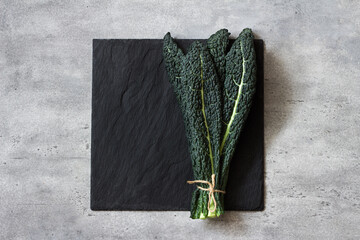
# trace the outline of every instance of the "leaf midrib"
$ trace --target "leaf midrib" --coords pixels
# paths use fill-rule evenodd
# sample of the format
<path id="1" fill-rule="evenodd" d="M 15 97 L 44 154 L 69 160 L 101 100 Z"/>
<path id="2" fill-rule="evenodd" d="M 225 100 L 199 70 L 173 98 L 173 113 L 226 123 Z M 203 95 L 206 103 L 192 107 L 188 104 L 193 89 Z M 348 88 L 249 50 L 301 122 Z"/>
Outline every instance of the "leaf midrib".
<path id="1" fill-rule="evenodd" d="M 220 155 L 221 155 L 227 139 L 229 134 L 230 134 L 230 129 L 232 125 L 236 115 L 238 114 L 237 112 L 237 108 L 239 103 L 242 92 L 242 90 L 244 83 L 244 76 L 246 72 L 245 68 L 245 64 L 246 60 L 245 60 L 243 52 L 243 48 L 242 43 L 240 43 L 240 47 L 241 53 L 243 57 L 242 64 L 243 67 L 241 81 L 240 85 L 238 85 L 238 90 L 237 97 L 235 101 L 232 114 L 230 120 L 228 124 L 220 147 Z"/>
<path id="2" fill-rule="evenodd" d="M 209 153 L 209 155 L 211 163 L 212 174 L 214 174 L 214 170 L 213 157 L 211 145 L 209 129 L 207 122 L 205 111 L 204 91 L 204 87 L 203 70 L 203 62 L 201 54 L 200 55 L 200 64 L 201 62 L 200 68 L 201 86 L 201 91 L 202 109 L 202 113 L 204 118 L 205 128 L 206 126 L 207 135 L 206 137 L 208 141 Z"/>

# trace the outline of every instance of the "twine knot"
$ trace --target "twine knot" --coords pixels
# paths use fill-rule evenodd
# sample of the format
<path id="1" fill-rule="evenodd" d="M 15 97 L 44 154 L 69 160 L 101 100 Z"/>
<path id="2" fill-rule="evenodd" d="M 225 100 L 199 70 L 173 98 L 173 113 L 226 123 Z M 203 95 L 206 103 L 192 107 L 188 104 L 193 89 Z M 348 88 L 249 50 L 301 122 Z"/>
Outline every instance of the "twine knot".
<path id="1" fill-rule="evenodd" d="M 208 209 L 211 212 L 215 212 L 217 205 L 214 195 L 215 192 L 217 192 L 225 194 L 225 191 L 214 189 L 215 187 L 215 174 L 212 174 L 211 176 L 212 182 L 207 181 L 203 180 L 201 180 L 187 181 L 188 184 L 201 183 L 208 184 L 209 186 L 209 188 L 204 188 L 197 185 L 197 189 L 198 188 L 204 191 L 208 191 L 209 192 Z M 214 204 L 214 209 L 211 209 L 210 207 L 211 199 L 213 200 Z"/>

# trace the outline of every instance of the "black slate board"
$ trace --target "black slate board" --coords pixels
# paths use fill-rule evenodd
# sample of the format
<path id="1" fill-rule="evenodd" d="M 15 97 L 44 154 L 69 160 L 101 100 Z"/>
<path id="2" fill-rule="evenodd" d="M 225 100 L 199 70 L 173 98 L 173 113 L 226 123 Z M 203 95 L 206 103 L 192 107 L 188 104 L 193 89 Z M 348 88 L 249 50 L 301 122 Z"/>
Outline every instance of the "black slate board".
<path id="1" fill-rule="evenodd" d="M 193 179 L 191 161 L 189 156 L 182 117 L 164 67 L 162 55 L 162 39 L 131 39 L 103 40 L 93 39 L 92 133 L 91 146 L 91 210 L 190 210 L 191 194 L 195 187 L 185 182 Z M 225 209 L 230 210 L 264 210 L 264 152 L 263 53 L 264 49 L 262 40 L 255 40 L 258 70 L 257 77 L 257 90 L 253 106 L 241 136 L 231 165 L 225 199 Z M 175 40 L 184 52 L 194 40 Z"/>

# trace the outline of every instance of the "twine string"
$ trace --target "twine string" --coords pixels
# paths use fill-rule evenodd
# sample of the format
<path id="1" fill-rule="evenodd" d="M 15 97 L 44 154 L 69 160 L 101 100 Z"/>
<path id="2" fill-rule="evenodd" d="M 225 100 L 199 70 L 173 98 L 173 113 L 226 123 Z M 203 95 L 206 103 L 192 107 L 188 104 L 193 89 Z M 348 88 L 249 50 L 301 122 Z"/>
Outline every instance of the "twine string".
<path id="1" fill-rule="evenodd" d="M 197 187 L 198 188 L 204 191 L 208 191 L 209 192 L 208 209 L 211 212 L 215 212 L 217 205 L 214 195 L 215 192 L 221 193 L 225 194 L 225 191 L 215 189 L 215 174 L 212 174 L 211 177 L 212 182 L 201 180 L 187 181 L 188 184 L 201 183 L 210 185 L 209 186 L 209 188 L 204 188 L 200 186 L 196 185 Z M 211 199 L 212 199 L 214 203 L 214 207 L 212 210 L 210 207 Z"/>

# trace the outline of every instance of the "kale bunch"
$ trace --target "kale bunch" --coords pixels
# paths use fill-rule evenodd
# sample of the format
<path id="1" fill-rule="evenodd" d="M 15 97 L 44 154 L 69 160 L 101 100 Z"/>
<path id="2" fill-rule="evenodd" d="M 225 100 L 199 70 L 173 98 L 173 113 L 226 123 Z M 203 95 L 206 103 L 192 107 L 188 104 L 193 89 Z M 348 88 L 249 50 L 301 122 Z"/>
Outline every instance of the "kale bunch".
<path id="1" fill-rule="evenodd" d="M 247 28 L 241 32 L 228 51 L 229 39 L 230 34 L 227 29 L 221 29 L 214 34 L 203 44 L 198 41 L 194 41 L 185 55 L 168 32 L 164 37 L 163 50 L 165 65 L 169 80 L 172 85 L 182 112 L 195 179 L 212 183 L 212 175 L 215 175 L 215 184 L 214 189 L 225 192 L 228 176 L 230 163 L 239 137 L 249 112 L 256 86 L 256 64 L 252 30 Z M 197 183 L 198 187 L 193 193 L 191 205 L 191 218 L 195 219 L 219 216 L 224 213 L 224 194 L 220 192 L 215 192 L 212 199 L 208 191 L 201 190 L 209 186 L 205 183 Z"/>

